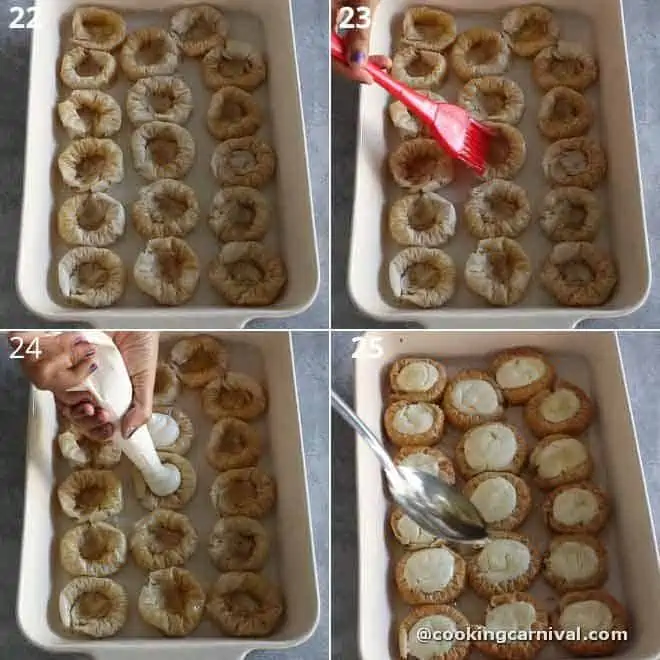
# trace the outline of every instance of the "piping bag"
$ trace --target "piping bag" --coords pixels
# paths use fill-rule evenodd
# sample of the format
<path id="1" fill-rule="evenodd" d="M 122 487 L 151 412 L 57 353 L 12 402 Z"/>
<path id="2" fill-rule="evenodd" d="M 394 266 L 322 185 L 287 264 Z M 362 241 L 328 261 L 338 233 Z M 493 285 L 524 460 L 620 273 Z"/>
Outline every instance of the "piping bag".
<path id="1" fill-rule="evenodd" d="M 68 391 L 88 391 L 108 413 L 113 424 L 119 424 L 132 403 L 133 391 L 132 384 L 122 356 L 110 337 L 102 331 L 84 330 L 79 333 L 87 341 L 95 345 L 96 349 L 95 361 L 98 367 L 84 382 Z M 162 497 L 173 493 L 179 488 L 181 480 L 179 470 L 173 465 L 160 463 L 148 425 L 145 424 L 134 431 L 130 438 L 124 438 L 119 428 L 111 438 L 141 473 L 149 489 L 156 495 Z"/>

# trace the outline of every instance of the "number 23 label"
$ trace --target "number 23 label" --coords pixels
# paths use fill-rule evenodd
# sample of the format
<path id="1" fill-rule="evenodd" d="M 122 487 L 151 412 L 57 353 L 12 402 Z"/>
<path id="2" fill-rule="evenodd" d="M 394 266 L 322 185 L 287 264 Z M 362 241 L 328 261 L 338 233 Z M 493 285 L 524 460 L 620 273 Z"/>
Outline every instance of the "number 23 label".
<path id="1" fill-rule="evenodd" d="M 368 29 L 371 25 L 371 11 L 369 7 L 363 6 L 353 7 L 345 6 L 339 9 L 337 21 L 338 28 L 347 30 L 356 29 Z"/>

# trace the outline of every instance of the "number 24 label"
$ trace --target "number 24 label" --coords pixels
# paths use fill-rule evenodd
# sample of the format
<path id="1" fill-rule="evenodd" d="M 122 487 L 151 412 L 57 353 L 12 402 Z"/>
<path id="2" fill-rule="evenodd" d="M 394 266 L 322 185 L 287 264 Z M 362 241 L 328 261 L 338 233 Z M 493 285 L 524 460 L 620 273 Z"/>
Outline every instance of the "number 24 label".
<path id="1" fill-rule="evenodd" d="M 39 338 L 35 337 L 25 348 L 25 343 L 21 337 L 16 336 L 10 338 L 10 342 L 14 348 L 10 355 L 10 359 L 24 359 L 26 355 L 32 355 L 39 359 L 41 358 L 42 352 L 39 346 Z"/>

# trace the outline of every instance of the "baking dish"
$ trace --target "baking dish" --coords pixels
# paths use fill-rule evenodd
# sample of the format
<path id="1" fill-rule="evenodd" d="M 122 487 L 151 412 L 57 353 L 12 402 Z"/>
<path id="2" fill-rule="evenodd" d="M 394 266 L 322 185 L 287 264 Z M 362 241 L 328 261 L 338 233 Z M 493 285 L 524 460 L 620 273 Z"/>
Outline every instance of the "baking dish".
<path id="1" fill-rule="evenodd" d="M 557 13 L 564 38 L 582 41 L 597 54 L 600 67 L 600 82 L 586 94 L 599 110 L 594 130 L 606 147 L 609 159 L 605 222 L 610 231 L 601 232 L 600 240 L 613 251 L 620 268 L 619 285 L 613 298 L 602 307 L 572 309 L 558 306 L 540 286 L 537 269 L 552 246 L 537 227 L 540 204 L 549 187 L 542 183 L 541 159 L 546 144 L 535 125 L 540 95 L 532 82 L 529 62 L 514 59 L 510 75 L 520 83 L 526 95 L 526 110 L 521 126 L 528 145 L 527 164 L 516 180 L 528 191 L 534 212 L 532 223 L 519 240 L 530 257 L 535 272 L 525 299 L 518 306 L 500 309 L 489 306 L 469 290 L 463 280 L 464 264 L 477 242 L 462 225 L 460 205 L 478 181 L 461 166 L 454 184 L 438 192 L 458 205 L 459 223 L 456 236 L 443 248 L 453 257 L 458 271 L 457 293 L 445 308 L 425 310 L 397 305 L 389 288 L 387 265 L 397 250 L 387 228 L 388 205 L 395 197 L 386 162 L 388 151 L 396 142 L 387 114 L 388 94 L 376 85 L 361 88 L 354 200 L 347 286 L 354 303 L 364 313 L 384 321 L 415 321 L 426 327 L 462 328 L 515 327 L 523 328 L 572 327 L 583 319 L 623 316 L 642 306 L 648 295 L 651 276 L 628 61 L 622 0 L 549 0 L 543 4 Z M 528 4 L 525 0 L 426 0 L 422 3 L 409 0 L 382 0 L 374 19 L 370 51 L 391 53 L 403 13 L 409 6 L 421 4 L 435 5 L 456 15 L 459 31 L 477 24 L 496 28 L 507 9 Z M 459 87 L 453 74 L 447 84 L 438 90 L 453 102 Z"/>
<path id="2" fill-rule="evenodd" d="M 53 495 L 55 485 L 69 470 L 53 448 L 57 425 L 54 402 L 50 393 L 32 390 L 27 435 L 27 463 L 23 538 L 17 609 L 18 624 L 30 642 L 51 651 L 90 654 L 103 660 L 116 657 L 142 658 L 157 652 L 163 658 L 173 658 L 188 654 L 201 658 L 229 660 L 241 658 L 254 648 L 281 649 L 300 644 L 312 634 L 318 622 L 319 605 L 304 459 L 291 345 L 288 333 L 217 333 L 229 346 L 231 366 L 262 378 L 268 391 L 269 407 L 266 418 L 256 426 L 268 440 L 268 454 L 263 459 L 265 469 L 275 477 L 278 496 L 274 513 L 264 520 L 272 539 L 272 556 L 265 571 L 281 585 L 287 612 L 282 625 L 270 638 L 245 640 L 219 637 L 218 631 L 207 620 L 187 639 L 166 639 L 142 623 L 137 612 L 136 590 L 147 576 L 131 561 L 115 576 L 129 591 L 129 616 L 125 627 L 116 638 L 95 641 L 71 637 L 62 630 L 57 611 L 57 594 L 67 578 L 58 563 L 55 538 L 73 524 L 64 518 Z M 185 510 L 199 533 L 199 547 L 187 565 L 205 587 L 218 575 L 208 558 L 206 540 L 216 517 L 207 491 L 216 472 L 205 462 L 204 451 L 211 425 L 196 404 L 185 396 L 200 399 L 197 393 L 184 390 L 179 400 L 195 424 L 196 439 L 188 456 L 198 472 L 198 492 Z M 117 469 L 124 485 L 125 508 L 119 523 L 124 532 L 130 528 L 130 522 L 148 513 L 135 501 L 125 462 Z M 162 333 L 161 340 L 168 346 L 181 335 Z"/>
<path id="3" fill-rule="evenodd" d="M 594 482 L 601 483 L 611 495 L 614 516 L 601 536 L 608 546 L 610 575 L 606 587 L 623 600 L 630 614 L 632 630 L 631 639 L 615 657 L 630 660 L 651 660 L 660 656 L 660 634 L 657 628 L 656 604 L 660 596 L 659 558 L 616 334 L 606 332 L 524 332 L 469 332 L 397 332 L 367 335 L 367 339 L 378 335 L 383 351 L 380 357 L 358 356 L 355 365 L 355 406 L 357 414 L 374 429 L 380 429 L 386 369 L 394 359 L 407 355 L 422 355 L 439 358 L 447 365 L 451 375 L 468 364 L 478 369 L 493 352 L 520 345 L 533 346 L 546 351 L 561 376 L 585 389 L 596 402 L 598 410 L 596 422 L 584 437 L 595 462 Z M 400 550 L 390 538 L 388 520 L 389 506 L 379 464 L 364 442 L 357 442 L 356 460 L 359 560 L 359 644 L 363 660 L 380 660 L 386 657 L 397 657 L 394 629 L 403 612 L 393 586 L 392 560 Z M 485 604 L 472 594 L 459 598 L 459 606 L 473 623 L 482 623 L 480 616 Z M 549 660 L 569 658 L 557 644 L 551 644 L 541 655 Z M 552 593 L 539 577 L 530 590 L 543 600 Z M 533 521 L 531 530 L 524 524 L 520 531 L 535 540 L 541 532 Z M 452 447 L 459 434 L 451 431 L 442 447 Z M 512 424 L 525 428 L 514 415 Z"/>
<path id="4" fill-rule="evenodd" d="M 197 155 L 193 169 L 187 179 L 199 196 L 200 220 L 188 240 L 200 259 L 201 274 L 199 287 L 193 299 L 183 307 L 159 308 L 132 283 L 132 266 L 144 241 L 137 235 L 128 216 L 125 236 L 111 248 L 121 256 L 128 273 L 127 290 L 117 306 L 103 309 L 74 308 L 65 304 L 58 287 L 53 266 L 66 250 L 53 229 L 58 205 L 61 201 L 60 178 L 53 163 L 61 145 L 68 142 L 57 120 L 56 106 L 61 94 L 58 73 L 60 56 L 66 42 L 71 12 L 78 6 L 90 4 L 81 0 L 38 0 L 32 46 L 23 207 L 16 282 L 19 297 L 31 311 L 46 318 L 62 321 L 84 321 L 99 327 L 237 328 L 254 318 L 285 317 L 302 312 L 314 301 L 319 285 L 318 259 L 291 5 L 290 0 L 225 0 L 213 3 L 227 12 L 234 37 L 249 41 L 264 52 L 268 65 L 268 81 L 254 94 L 264 111 L 265 124 L 261 134 L 270 142 L 279 156 L 276 180 L 263 191 L 275 202 L 273 226 L 265 242 L 278 249 L 288 269 L 289 283 L 281 298 L 271 307 L 255 308 L 227 307 L 212 289 L 206 272 L 219 247 L 206 224 L 211 201 L 219 186 L 213 179 L 210 167 L 211 154 L 217 143 L 209 134 L 204 122 L 211 93 L 203 87 L 198 61 L 186 58 L 179 69 L 192 89 L 195 107 L 188 127 L 196 141 Z M 130 0 L 100 0 L 96 4 L 126 12 L 129 31 L 139 25 L 167 25 L 171 13 L 182 6 L 200 4 L 194 0 L 144 0 L 135 14 L 135 3 Z M 129 149 L 130 129 L 125 110 L 126 81 L 124 77 L 108 91 L 121 102 L 124 123 L 117 140 L 124 151 L 126 177 L 123 183 L 111 190 L 127 207 L 137 196 L 137 187 L 147 184 L 133 170 Z"/>

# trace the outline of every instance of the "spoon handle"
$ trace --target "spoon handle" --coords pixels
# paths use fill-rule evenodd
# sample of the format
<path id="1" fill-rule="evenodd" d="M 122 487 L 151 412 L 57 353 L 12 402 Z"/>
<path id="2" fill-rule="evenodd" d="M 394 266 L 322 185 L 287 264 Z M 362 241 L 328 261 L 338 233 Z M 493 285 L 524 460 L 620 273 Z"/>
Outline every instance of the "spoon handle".
<path id="1" fill-rule="evenodd" d="M 332 389 L 331 396 L 332 406 L 342 417 L 368 444 L 379 460 L 388 475 L 396 472 L 396 467 L 384 447 L 378 436 L 362 421 L 342 398 Z"/>

